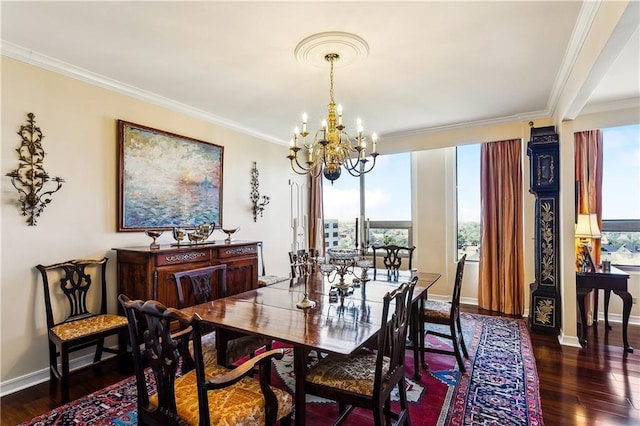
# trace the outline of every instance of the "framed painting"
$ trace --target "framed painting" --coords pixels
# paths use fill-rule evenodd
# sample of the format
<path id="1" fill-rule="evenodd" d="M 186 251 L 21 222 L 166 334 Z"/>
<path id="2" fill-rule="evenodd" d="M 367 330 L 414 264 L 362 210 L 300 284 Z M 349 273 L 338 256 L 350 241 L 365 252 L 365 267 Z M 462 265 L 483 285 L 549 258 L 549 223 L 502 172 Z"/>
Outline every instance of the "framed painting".
<path id="1" fill-rule="evenodd" d="M 222 222 L 223 147 L 218 145 L 124 121 L 118 119 L 118 182 L 117 199 L 118 217 L 117 224 L 119 232 L 170 229 L 174 227 L 191 227 L 206 223 L 215 223 L 218 227 Z"/>

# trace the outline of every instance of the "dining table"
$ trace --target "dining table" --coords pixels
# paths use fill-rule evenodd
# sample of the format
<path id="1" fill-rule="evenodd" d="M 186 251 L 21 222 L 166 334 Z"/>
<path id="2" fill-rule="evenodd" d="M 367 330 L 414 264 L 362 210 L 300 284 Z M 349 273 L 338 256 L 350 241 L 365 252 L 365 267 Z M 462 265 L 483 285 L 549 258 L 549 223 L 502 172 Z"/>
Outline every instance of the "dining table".
<path id="1" fill-rule="evenodd" d="M 218 361 L 220 365 L 226 365 L 226 342 L 239 334 L 251 334 L 266 337 L 291 346 L 293 350 L 295 385 L 294 395 L 295 407 L 295 425 L 305 425 L 305 379 L 309 352 L 313 350 L 323 354 L 333 354 L 347 357 L 363 346 L 374 341 L 382 325 L 383 297 L 401 283 L 410 281 L 413 274 L 417 274 L 418 280 L 413 294 L 411 327 L 409 333 L 414 352 L 414 371 L 419 379 L 418 330 L 424 329 L 419 316 L 430 287 L 440 278 L 440 274 L 411 271 L 403 271 L 396 281 L 385 281 L 386 274 L 378 274 L 378 280 L 359 281 L 357 273 L 345 277 L 340 291 L 336 294 L 336 282 L 321 272 L 313 272 L 304 276 L 182 309 L 187 314 L 192 315 L 197 313 L 204 321 L 215 326 Z M 297 306 L 306 298 L 314 306 L 303 309 Z"/>

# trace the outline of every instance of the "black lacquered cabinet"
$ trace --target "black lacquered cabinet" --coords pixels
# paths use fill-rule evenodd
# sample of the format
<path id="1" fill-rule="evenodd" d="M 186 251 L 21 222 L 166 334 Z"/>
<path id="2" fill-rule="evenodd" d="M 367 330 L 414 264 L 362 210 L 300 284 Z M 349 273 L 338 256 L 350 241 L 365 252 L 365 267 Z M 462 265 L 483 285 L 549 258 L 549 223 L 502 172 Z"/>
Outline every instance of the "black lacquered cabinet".
<path id="1" fill-rule="evenodd" d="M 531 300 L 529 316 L 532 330 L 538 331 L 558 333 L 560 326 L 560 312 L 561 306 L 559 288 L 559 246 L 558 242 L 559 228 L 559 208 L 558 204 L 559 182 L 559 139 L 554 126 L 537 128 L 531 127 L 531 138 L 527 146 L 527 154 L 530 159 L 530 192 L 536 196 L 535 207 L 535 271 L 536 281 L 530 285 L 531 291 Z"/>

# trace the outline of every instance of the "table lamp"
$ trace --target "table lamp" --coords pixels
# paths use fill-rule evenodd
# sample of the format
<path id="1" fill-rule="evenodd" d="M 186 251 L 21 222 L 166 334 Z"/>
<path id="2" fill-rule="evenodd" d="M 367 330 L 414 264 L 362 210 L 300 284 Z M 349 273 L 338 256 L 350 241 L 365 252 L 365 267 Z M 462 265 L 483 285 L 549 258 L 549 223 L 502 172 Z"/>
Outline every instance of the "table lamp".
<path id="1" fill-rule="evenodd" d="M 580 243 L 578 249 L 577 256 L 579 256 L 578 261 L 580 265 L 584 264 L 584 258 L 581 258 L 583 249 L 585 252 L 585 256 L 589 254 L 588 258 L 591 259 L 590 252 L 591 247 L 590 242 L 591 239 L 597 239 L 601 238 L 601 233 L 598 225 L 597 216 L 594 212 L 587 214 L 579 214 L 575 230 L 575 238 L 580 238 Z M 594 263 L 591 267 L 596 268 Z"/>

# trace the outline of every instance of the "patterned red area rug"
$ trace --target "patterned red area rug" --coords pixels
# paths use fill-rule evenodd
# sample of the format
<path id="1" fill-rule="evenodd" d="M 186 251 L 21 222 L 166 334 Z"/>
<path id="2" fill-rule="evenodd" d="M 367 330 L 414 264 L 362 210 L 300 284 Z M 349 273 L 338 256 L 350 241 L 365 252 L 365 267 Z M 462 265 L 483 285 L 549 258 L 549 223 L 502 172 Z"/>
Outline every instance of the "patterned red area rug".
<path id="1" fill-rule="evenodd" d="M 422 371 L 422 378 L 417 382 L 413 377 L 413 351 L 407 351 L 407 393 L 409 397 L 411 424 L 424 426 L 438 425 L 543 425 L 539 394 L 537 373 L 529 336 L 525 321 L 477 315 L 463 314 L 462 321 L 470 357 L 466 361 L 467 373 L 461 374 L 458 370 L 453 356 L 426 354 L 430 371 Z M 35 418 L 23 425 L 137 425 L 135 404 L 136 392 L 134 378 L 129 378 Z M 307 425 L 322 426 L 332 423 L 337 417 L 336 403 L 313 396 L 307 396 Z M 274 365 L 272 384 L 293 392 L 292 357 L 291 351 L 287 349 L 283 358 Z M 347 420 L 346 425 L 359 426 L 371 425 L 373 421 L 369 411 L 356 409 Z M 430 345 L 445 347 L 448 342 L 429 336 Z"/>

